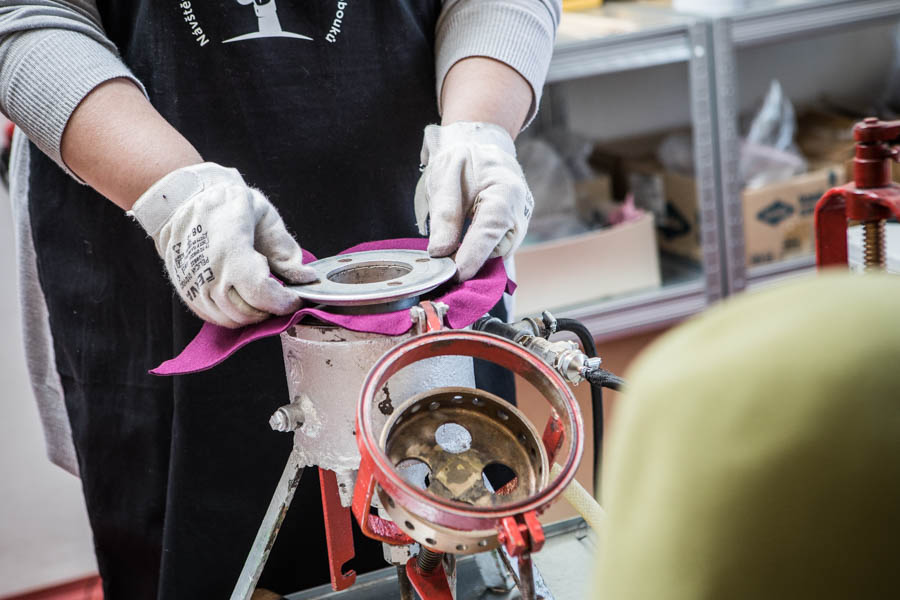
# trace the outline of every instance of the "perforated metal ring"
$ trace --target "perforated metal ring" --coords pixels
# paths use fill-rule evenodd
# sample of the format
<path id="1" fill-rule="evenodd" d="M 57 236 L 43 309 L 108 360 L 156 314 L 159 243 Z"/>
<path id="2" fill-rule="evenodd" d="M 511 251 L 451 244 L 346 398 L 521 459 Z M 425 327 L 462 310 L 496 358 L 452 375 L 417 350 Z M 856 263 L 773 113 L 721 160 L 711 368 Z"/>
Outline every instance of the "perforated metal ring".
<path id="1" fill-rule="evenodd" d="M 471 531 L 495 529 L 501 519 L 534 510 L 540 512 L 552 502 L 573 479 L 583 451 L 583 422 L 577 402 L 569 387 L 556 372 L 524 348 L 503 338 L 482 332 L 462 331 L 440 331 L 411 338 L 388 351 L 373 367 L 364 384 L 357 414 L 357 440 L 361 453 L 371 461 L 373 477 L 385 494 L 404 509 L 429 523 L 457 530 Z M 429 494 L 404 480 L 379 444 L 381 430 L 373 431 L 372 418 L 377 393 L 397 371 L 420 360 L 443 355 L 460 355 L 487 360 L 511 370 L 530 382 L 545 398 L 561 421 L 564 438 L 562 453 L 566 456 L 560 474 L 536 493 L 526 498 L 494 506 L 471 506 Z"/>

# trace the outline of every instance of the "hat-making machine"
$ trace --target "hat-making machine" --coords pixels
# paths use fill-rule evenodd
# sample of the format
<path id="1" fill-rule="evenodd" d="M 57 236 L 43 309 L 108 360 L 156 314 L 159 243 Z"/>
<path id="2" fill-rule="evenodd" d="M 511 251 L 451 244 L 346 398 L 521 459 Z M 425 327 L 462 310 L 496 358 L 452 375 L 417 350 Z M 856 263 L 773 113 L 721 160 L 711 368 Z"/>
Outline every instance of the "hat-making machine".
<path id="1" fill-rule="evenodd" d="M 332 586 L 337 591 L 353 585 L 357 574 L 341 570 L 354 555 L 351 518 L 366 536 L 383 542 L 386 561 L 396 566 L 401 597 L 443 600 L 455 597 L 455 556 L 494 551 L 501 553 L 524 600 L 536 599 L 531 554 L 540 550 L 545 538 L 538 516 L 572 484 L 584 447 L 582 415 L 569 385 L 588 379 L 594 385 L 615 387 L 622 381 L 600 368 L 600 359 L 582 352 L 573 340 L 549 341 L 557 323 L 550 314 L 509 325 L 487 315 L 465 330 L 444 329 L 445 304 L 424 299 L 455 276 L 455 262 L 415 250 L 378 250 L 339 255 L 309 263 L 319 274 L 318 282 L 296 287 L 306 301 L 338 314 L 370 316 L 409 309 L 414 327 L 396 336 L 361 332 L 314 320 L 304 320 L 281 334 L 290 402 L 276 411 L 269 422 L 273 430 L 293 433 L 293 448 L 231 598 L 249 600 L 305 467 L 318 467 Z M 549 420 L 539 429 L 514 405 L 474 386 L 473 359 L 488 361 L 513 372 L 532 385 L 549 405 Z"/>
<path id="2" fill-rule="evenodd" d="M 447 305 L 429 299 L 428 294 L 454 278 L 455 262 L 416 250 L 373 250 L 339 255 L 310 263 L 319 273 L 319 281 L 296 288 L 306 301 L 332 313 L 373 317 L 408 310 L 414 326 L 401 335 L 365 333 L 318 321 L 299 322 L 281 334 L 290 402 L 276 411 L 269 422 L 274 430 L 294 433 L 294 446 L 231 598 L 249 600 L 305 467 L 319 468 L 332 589 L 343 590 L 355 583 L 356 574 L 342 568 L 354 556 L 352 518 L 366 536 L 383 542 L 386 561 L 396 566 L 402 599 L 445 600 L 455 598 L 455 557 L 491 551 L 500 554 L 524 600 L 537 600 L 532 554 L 540 550 L 546 537 L 537 516 L 563 493 L 582 507 L 582 514 L 601 510 L 574 479 L 584 447 L 582 415 L 569 385 L 589 380 L 594 403 L 595 457 L 598 453 L 599 387 L 619 388 L 623 381 L 601 368 L 590 333 L 575 321 L 562 328 L 576 333 L 585 351 L 571 340 L 550 341 L 560 323 L 548 313 L 511 324 L 485 316 L 463 331 L 443 328 Z M 900 187 L 891 181 L 890 162 L 899 159 L 900 121 L 886 122 L 871 118 L 855 126 L 854 182 L 829 191 L 817 204 L 815 214 L 817 264 L 821 267 L 847 264 L 847 224 L 857 222 L 863 224 L 865 269 L 885 268 L 884 220 L 900 217 Z M 510 370 L 532 385 L 549 405 L 549 420 L 539 429 L 513 404 L 474 386 L 473 359 L 485 360 Z"/>

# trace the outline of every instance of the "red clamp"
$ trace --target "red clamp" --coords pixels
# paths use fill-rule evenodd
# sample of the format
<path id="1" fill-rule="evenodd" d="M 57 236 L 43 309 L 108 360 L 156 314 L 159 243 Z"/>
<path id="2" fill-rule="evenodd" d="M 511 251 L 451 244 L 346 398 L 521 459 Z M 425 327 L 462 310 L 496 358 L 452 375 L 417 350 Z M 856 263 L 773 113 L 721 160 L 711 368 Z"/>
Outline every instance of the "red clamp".
<path id="1" fill-rule="evenodd" d="M 883 122 L 875 118 L 868 118 L 854 127 L 855 155 L 853 162 L 853 182 L 830 190 L 818 202 L 815 209 L 816 255 L 818 268 L 834 265 L 847 265 L 847 240 L 846 233 L 848 220 L 859 221 L 866 227 L 866 244 L 872 246 L 867 252 L 866 260 L 883 260 L 883 221 L 891 216 L 900 217 L 900 186 L 891 181 L 891 161 L 900 160 L 900 153 L 895 145 L 900 141 L 900 121 Z"/>
<path id="2" fill-rule="evenodd" d="M 517 557 L 539 551 L 543 546 L 545 539 L 544 533 L 535 511 L 529 511 L 525 513 L 501 519 L 498 535 L 498 541 L 504 545 L 510 556 Z"/>

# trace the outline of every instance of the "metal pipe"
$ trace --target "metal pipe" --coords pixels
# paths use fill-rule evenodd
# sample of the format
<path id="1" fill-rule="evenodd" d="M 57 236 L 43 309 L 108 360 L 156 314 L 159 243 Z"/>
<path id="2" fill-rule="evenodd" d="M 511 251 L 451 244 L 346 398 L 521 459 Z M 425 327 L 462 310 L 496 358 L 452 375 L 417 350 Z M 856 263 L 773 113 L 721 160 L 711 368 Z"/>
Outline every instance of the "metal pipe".
<path id="1" fill-rule="evenodd" d="M 535 585 L 532 560 L 529 553 L 524 553 L 518 557 L 519 576 L 518 581 L 521 598 L 523 600 L 536 600 L 535 593 Z"/>
<path id="2" fill-rule="evenodd" d="M 398 583 L 400 590 L 400 596 L 401 600 L 415 600 L 415 597 L 413 593 L 413 589 L 407 573 L 405 564 L 401 565 L 396 565 Z"/>

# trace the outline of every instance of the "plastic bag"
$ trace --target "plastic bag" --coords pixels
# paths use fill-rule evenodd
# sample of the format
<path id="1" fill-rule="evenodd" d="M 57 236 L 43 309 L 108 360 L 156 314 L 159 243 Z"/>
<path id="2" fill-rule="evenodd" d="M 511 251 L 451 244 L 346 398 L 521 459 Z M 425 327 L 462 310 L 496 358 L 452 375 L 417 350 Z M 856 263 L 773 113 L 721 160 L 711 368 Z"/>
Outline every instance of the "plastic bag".
<path id="1" fill-rule="evenodd" d="M 745 187 L 757 187 L 795 175 L 806 171 L 807 164 L 794 141 L 797 128 L 797 120 L 793 106 L 784 93 L 778 81 L 773 80 L 761 106 L 755 115 L 741 147 L 739 167 L 741 180 Z"/>
<path id="2" fill-rule="evenodd" d="M 562 157 L 550 143 L 538 137 L 520 139 L 517 145 L 517 156 L 535 200 L 533 219 L 561 212 L 575 212 L 575 197 L 574 180 Z"/>
<path id="3" fill-rule="evenodd" d="M 668 170 L 687 176 L 694 176 L 694 163 L 693 142 L 691 134 L 686 132 L 681 132 L 667 135 L 659 145 L 656 152 L 657 160 Z"/>

